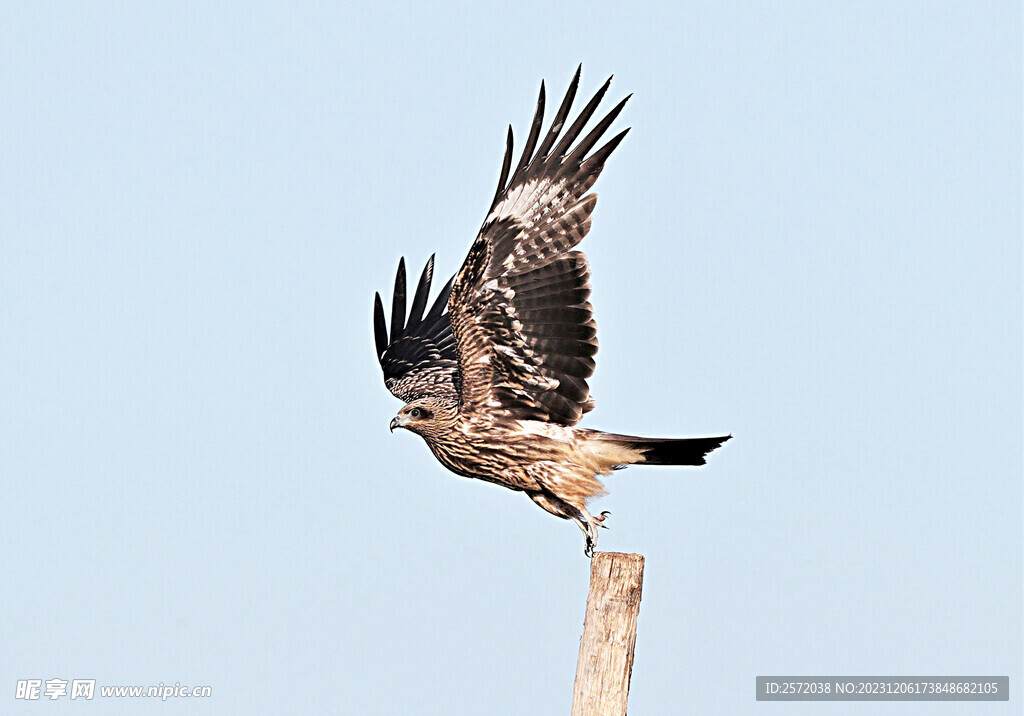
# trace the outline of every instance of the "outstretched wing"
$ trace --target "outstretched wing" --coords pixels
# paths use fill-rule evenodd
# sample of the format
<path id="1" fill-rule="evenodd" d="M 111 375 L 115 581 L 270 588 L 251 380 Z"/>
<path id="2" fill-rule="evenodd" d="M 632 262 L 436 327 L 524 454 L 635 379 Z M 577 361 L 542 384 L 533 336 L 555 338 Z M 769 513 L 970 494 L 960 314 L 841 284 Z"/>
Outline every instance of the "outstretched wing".
<path id="1" fill-rule="evenodd" d="M 630 98 L 624 98 L 573 147 L 612 82 L 610 77 L 567 129 L 563 129 L 579 84 L 579 68 L 540 145 L 546 93 L 542 82 L 537 108 L 521 158 L 509 178 L 512 160 L 512 132 L 509 128 L 506 151 L 496 193 L 486 219 L 455 280 L 449 307 L 458 352 L 463 410 L 485 412 L 521 419 L 543 420 L 572 426 L 594 405 L 586 379 L 592 375 L 598 344 L 589 296 L 589 269 L 584 253 L 572 250 L 588 233 L 597 195 L 584 195 L 595 182 L 607 159 L 629 130 L 624 130 L 597 150 L 590 153 Z"/>
<path id="2" fill-rule="evenodd" d="M 449 315 L 445 310 L 452 287 L 453 278 L 449 280 L 424 316 L 432 279 L 434 259 L 433 254 L 423 270 L 413 300 L 412 306 L 406 321 L 406 275 L 404 258 L 399 262 L 392 303 L 390 337 L 379 292 L 375 294 L 374 321 L 376 352 L 383 371 L 386 386 L 396 397 L 408 402 L 420 397 L 432 396 L 458 400 L 458 373 L 456 348 Z"/>

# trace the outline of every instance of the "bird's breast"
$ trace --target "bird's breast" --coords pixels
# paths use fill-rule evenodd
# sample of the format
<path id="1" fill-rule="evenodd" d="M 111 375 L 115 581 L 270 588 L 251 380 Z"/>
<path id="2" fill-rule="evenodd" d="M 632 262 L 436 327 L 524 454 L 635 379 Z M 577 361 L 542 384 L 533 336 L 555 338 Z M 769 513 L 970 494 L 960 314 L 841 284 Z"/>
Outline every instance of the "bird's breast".
<path id="1" fill-rule="evenodd" d="M 552 441 L 539 435 L 528 436 L 515 426 L 479 421 L 473 422 L 466 420 L 443 435 L 427 437 L 428 445 L 435 456 L 446 468 L 460 475 L 497 483 L 516 490 L 535 488 L 525 469 L 539 459 L 550 459 L 550 450 L 542 449 L 542 445 Z"/>

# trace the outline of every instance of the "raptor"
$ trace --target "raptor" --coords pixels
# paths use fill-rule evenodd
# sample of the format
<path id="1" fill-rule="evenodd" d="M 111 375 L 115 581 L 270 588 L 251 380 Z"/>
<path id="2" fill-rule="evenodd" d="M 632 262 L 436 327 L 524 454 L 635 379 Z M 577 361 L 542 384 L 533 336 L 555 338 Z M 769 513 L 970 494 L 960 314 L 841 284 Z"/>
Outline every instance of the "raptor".
<path id="1" fill-rule="evenodd" d="M 404 258 L 399 263 L 391 307 L 390 331 L 379 293 L 375 296 L 374 325 L 376 351 L 388 390 L 406 403 L 390 423 L 390 429 L 403 428 L 421 436 L 437 459 L 452 472 L 523 492 L 550 514 L 574 521 L 585 534 L 585 555 L 593 556 L 598 530 L 608 513 L 590 514 L 588 503 L 605 492 L 600 478 L 630 464 L 700 466 L 706 455 L 731 437 L 646 438 L 575 427 L 594 406 L 587 380 L 593 373 L 598 348 L 586 256 L 575 248 L 589 232 L 597 196 L 589 192 L 610 156 L 629 130 L 623 130 L 595 149 L 630 97 L 623 99 L 584 134 L 611 83 L 610 77 L 567 127 L 567 123 L 580 81 L 579 67 L 547 131 L 543 131 L 546 92 L 543 84 L 524 149 L 513 168 L 513 134 L 510 126 L 497 189 L 481 228 L 463 264 L 427 309 L 435 263 L 431 255 L 418 281 L 408 313 Z"/>

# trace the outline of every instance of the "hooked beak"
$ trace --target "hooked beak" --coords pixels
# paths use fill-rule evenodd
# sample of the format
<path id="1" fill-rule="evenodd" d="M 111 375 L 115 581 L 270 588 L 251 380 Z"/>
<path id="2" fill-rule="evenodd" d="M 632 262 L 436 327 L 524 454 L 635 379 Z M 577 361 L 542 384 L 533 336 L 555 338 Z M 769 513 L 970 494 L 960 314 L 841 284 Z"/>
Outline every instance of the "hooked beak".
<path id="1" fill-rule="evenodd" d="M 389 427 L 392 434 L 396 427 L 402 427 L 402 423 L 397 415 L 391 421 Z"/>

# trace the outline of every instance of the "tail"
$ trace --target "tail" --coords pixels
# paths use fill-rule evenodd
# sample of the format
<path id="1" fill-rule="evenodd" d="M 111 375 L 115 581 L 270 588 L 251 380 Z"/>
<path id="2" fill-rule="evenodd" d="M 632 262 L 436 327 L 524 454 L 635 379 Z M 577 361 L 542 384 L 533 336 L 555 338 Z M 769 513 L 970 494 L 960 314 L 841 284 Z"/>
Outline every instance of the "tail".
<path id="1" fill-rule="evenodd" d="M 681 465 L 698 466 L 706 464 L 705 456 L 730 439 L 732 435 L 716 437 L 676 439 L 654 438 L 646 438 L 608 433 L 599 433 L 594 437 L 601 442 L 610 442 L 622 447 L 639 452 L 642 456 L 639 460 L 629 461 L 638 464 L 665 465 Z"/>

